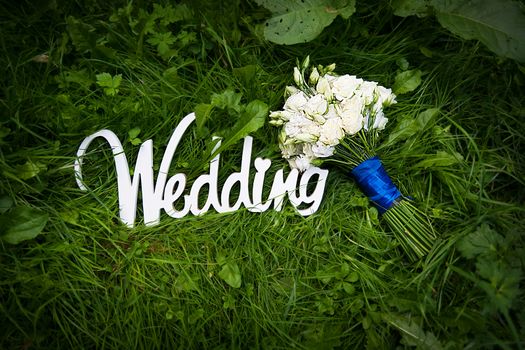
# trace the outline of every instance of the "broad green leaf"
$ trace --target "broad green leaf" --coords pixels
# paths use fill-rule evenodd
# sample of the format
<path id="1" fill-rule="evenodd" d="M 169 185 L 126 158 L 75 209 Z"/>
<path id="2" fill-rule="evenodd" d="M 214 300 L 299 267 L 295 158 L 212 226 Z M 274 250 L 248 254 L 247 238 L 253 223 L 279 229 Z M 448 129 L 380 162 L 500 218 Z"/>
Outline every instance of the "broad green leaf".
<path id="1" fill-rule="evenodd" d="M 395 129 L 389 135 L 387 143 L 391 143 L 398 142 L 406 139 L 419 132 L 424 130 L 427 124 L 439 114 L 439 108 L 431 108 L 422 112 L 414 119 L 407 116 L 398 123 Z"/>
<path id="2" fill-rule="evenodd" d="M 415 167 L 427 168 L 442 167 L 450 166 L 459 163 L 463 160 L 463 156 L 457 152 L 455 152 L 452 154 L 442 151 L 437 151 L 435 155 L 430 155 L 425 159 L 416 164 Z"/>
<path id="3" fill-rule="evenodd" d="M 430 8 L 429 6 L 430 0 L 395 0 L 391 3 L 394 10 L 394 14 L 398 16 L 405 17 L 415 15 L 419 17 L 423 17 L 427 16 L 430 12 Z"/>
<path id="4" fill-rule="evenodd" d="M 107 73 L 96 74 L 97 84 L 97 85 L 104 88 L 104 93 L 109 96 L 115 96 L 119 91 L 118 87 L 119 87 L 122 80 L 122 75 L 118 74 L 112 77 L 111 74 Z"/>
<path id="5" fill-rule="evenodd" d="M 427 124 L 435 118 L 439 113 L 439 109 L 437 108 L 430 108 L 420 113 L 416 119 L 416 122 L 418 127 L 420 131 L 424 130 Z"/>
<path id="6" fill-rule="evenodd" d="M 218 275 L 222 279 L 229 285 L 234 288 L 239 288 L 241 285 L 242 280 L 240 270 L 238 266 L 235 262 L 229 262 L 225 264 L 224 264 L 221 270 Z"/>
<path id="7" fill-rule="evenodd" d="M 30 160 L 28 160 L 25 164 L 16 166 L 16 174 L 20 179 L 25 180 L 32 178 L 38 175 L 41 171 L 45 171 L 47 168 L 45 165 L 39 162 L 34 163 Z"/>
<path id="8" fill-rule="evenodd" d="M 525 14 L 522 6 L 518 1 L 508 0 L 432 0 L 436 16 L 441 25 L 457 35 L 465 39 L 476 39 L 480 41 L 496 54 L 514 59 L 521 62 L 525 62 Z"/>
<path id="9" fill-rule="evenodd" d="M 10 244 L 17 244 L 24 241 L 32 239 L 39 235 L 45 226 L 48 220 L 48 214 L 42 212 L 28 207 L 17 207 L 12 210 L 3 214 L 2 215 L 2 228 L 0 229 L 2 233 L 1 239 Z"/>
<path id="10" fill-rule="evenodd" d="M 393 88 L 394 93 L 398 95 L 407 93 L 413 91 L 421 84 L 421 80 L 422 72 L 416 69 L 417 70 L 408 70 L 397 74 L 395 78 L 395 82 Z"/>
<path id="11" fill-rule="evenodd" d="M 264 125 L 268 115 L 268 107 L 266 103 L 258 100 L 252 101 L 246 106 L 239 119 L 232 128 L 224 137 L 224 141 L 216 152 L 219 153 L 223 150 L 228 148 L 243 138 L 256 131 Z"/>
<path id="12" fill-rule="evenodd" d="M 128 131 L 128 135 L 130 139 L 132 139 L 137 138 L 141 131 L 142 130 L 138 127 L 134 127 L 136 128 L 133 128 Z"/>
<path id="13" fill-rule="evenodd" d="M 497 252 L 498 248 L 504 243 L 504 238 L 493 230 L 486 224 L 483 224 L 474 231 L 463 238 L 457 243 L 457 248 L 465 258 L 472 258 L 480 254 L 493 253 Z"/>
<path id="14" fill-rule="evenodd" d="M 195 109 L 194 107 L 195 113 L 197 130 L 202 136 L 204 129 L 204 127 L 210 116 L 213 108 L 211 104 L 205 104 L 201 103 L 201 104 L 196 105 Z"/>
<path id="15" fill-rule="evenodd" d="M 317 37 L 322 31 L 326 27 L 339 15 L 346 19 L 355 12 L 355 0 L 344 1 L 322 0 L 290 0 L 284 2 L 280 0 L 256 0 L 256 2 L 271 11 L 274 15 L 265 23 L 264 34 L 266 39 L 275 43 L 280 44 L 289 45 L 311 41 Z"/>

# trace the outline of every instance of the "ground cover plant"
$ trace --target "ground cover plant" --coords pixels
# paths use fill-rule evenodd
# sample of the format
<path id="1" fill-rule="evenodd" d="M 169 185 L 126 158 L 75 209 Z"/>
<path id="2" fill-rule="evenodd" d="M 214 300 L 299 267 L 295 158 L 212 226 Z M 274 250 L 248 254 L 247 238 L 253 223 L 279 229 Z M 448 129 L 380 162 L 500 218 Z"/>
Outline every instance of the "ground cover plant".
<path id="1" fill-rule="evenodd" d="M 289 45 L 267 41 L 264 25 L 276 15 L 266 1 L 107 2 L 101 1 L 69 2 L 59 0 L 0 4 L 0 114 L 0 348 L 154 348 L 375 349 L 406 348 L 439 349 L 488 348 L 517 349 L 525 347 L 525 318 L 523 288 L 525 215 L 524 166 L 525 69 L 517 50 L 506 56 L 474 35 L 471 41 L 442 22 L 444 1 L 426 2 L 425 11 L 436 6 L 439 13 L 418 18 L 396 1 L 338 2 L 322 27 L 304 43 Z M 153 139 L 155 172 L 173 129 L 186 114 L 196 111 L 198 119 L 185 136 L 171 163 L 170 173 L 185 172 L 190 182 L 209 169 L 214 135 L 224 137 L 218 183 L 240 168 L 242 139 L 248 132 L 254 139 L 253 155 L 272 159 L 270 174 L 288 166 L 278 147 L 278 130 L 259 118 L 259 111 L 282 109 L 284 88 L 293 83 L 292 68 L 307 56 L 316 64 L 336 64 L 336 73 L 356 75 L 394 89 L 398 102 L 387 110 L 388 121 L 376 151 L 402 192 L 410 195 L 431 219 L 438 237 L 428 256 L 416 262 L 409 260 L 383 221 L 349 175 L 331 167 L 321 208 L 311 216 L 301 217 L 288 202 L 281 211 L 216 213 L 174 219 L 163 214 L 158 226 L 145 226 L 139 209 L 136 226 L 129 229 L 119 221 L 115 169 L 111 149 L 103 142 L 94 143 L 85 159 L 84 176 L 88 192 L 79 190 L 72 170 L 78 146 L 85 137 L 105 127 L 119 136 L 131 166 L 143 141 Z"/>

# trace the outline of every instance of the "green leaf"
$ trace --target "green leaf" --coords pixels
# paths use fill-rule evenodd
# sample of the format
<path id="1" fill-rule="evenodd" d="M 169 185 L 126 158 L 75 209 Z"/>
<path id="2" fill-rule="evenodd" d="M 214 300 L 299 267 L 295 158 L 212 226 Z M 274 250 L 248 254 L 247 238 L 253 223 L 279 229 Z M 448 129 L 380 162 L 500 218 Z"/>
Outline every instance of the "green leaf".
<path id="1" fill-rule="evenodd" d="M 416 121 L 419 131 L 420 131 L 424 130 L 427 124 L 431 121 L 438 115 L 440 110 L 437 108 L 430 108 L 420 113 L 416 119 Z"/>
<path id="2" fill-rule="evenodd" d="M 266 39 L 275 43 L 280 44 L 289 45 L 311 41 L 317 37 L 322 31 L 326 27 L 339 15 L 346 19 L 355 12 L 355 0 L 342 1 L 320 0 L 291 0 L 284 2 L 280 0 L 255 0 L 258 4 L 263 6 L 272 12 L 273 16 L 265 22 L 264 34 Z"/>
<path id="3" fill-rule="evenodd" d="M 402 343 L 408 346 L 415 346 L 421 349 L 437 350 L 443 348 L 439 341 L 431 331 L 425 332 L 423 328 L 415 322 L 415 320 L 406 316 L 400 315 L 389 314 L 383 316 L 384 319 L 399 330 L 402 336 Z"/>
<path id="4" fill-rule="evenodd" d="M 268 107 L 266 103 L 258 100 L 254 100 L 249 103 L 241 114 L 239 119 L 232 128 L 224 137 L 224 141 L 215 153 L 220 153 L 222 150 L 227 149 L 243 138 L 256 131 L 264 125 L 268 115 Z"/>
<path id="5" fill-rule="evenodd" d="M 465 258 L 472 258 L 478 255 L 497 252 L 499 247 L 504 243 L 504 238 L 493 230 L 486 224 L 482 224 L 477 230 L 469 234 L 460 240 L 457 244 L 458 249 Z"/>
<path id="6" fill-rule="evenodd" d="M 36 176 L 42 171 L 48 170 L 47 169 L 47 167 L 43 164 L 39 162 L 34 163 L 30 160 L 28 160 L 25 164 L 16 166 L 16 174 L 20 179 L 25 180 L 32 178 Z"/>
<path id="7" fill-rule="evenodd" d="M 1 239 L 10 244 L 17 244 L 24 241 L 32 239 L 40 234 L 48 221 L 48 214 L 42 212 L 28 207 L 17 207 L 12 210 L 3 214 L 1 219 L 2 233 Z"/>
<path id="8" fill-rule="evenodd" d="M 104 88 L 104 93 L 109 96 L 115 96 L 119 91 L 118 87 L 119 87 L 122 80 L 122 75 L 118 74 L 113 77 L 108 73 L 102 73 L 96 75 L 97 83 L 99 86 Z"/>
<path id="9" fill-rule="evenodd" d="M 389 135 L 387 143 L 392 143 L 402 141 L 407 139 L 417 133 L 424 130 L 429 123 L 439 114 L 439 108 L 431 108 L 421 112 L 414 120 L 409 116 L 405 116 L 397 125 L 396 127 Z"/>
<path id="10" fill-rule="evenodd" d="M 235 262 L 226 262 L 228 263 L 224 264 L 221 270 L 218 275 L 222 279 L 229 285 L 234 288 L 240 288 L 242 280 L 240 270 L 238 266 Z"/>
<path id="11" fill-rule="evenodd" d="M 345 292 L 350 295 L 355 293 L 355 288 L 353 284 L 348 282 L 342 282 L 342 286 Z"/>
<path id="12" fill-rule="evenodd" d="M 441 25 L 457 35 L 465 39 L 476 39 L 480 41 L 496 54 L 514 59 L 521 62 L 525 62 L 525 14 L 520 3 L 512 0 L 454 0 L 433 0 L 432 4 L 435 9 L 436 16 Z"/>
<path id="13" fill-rule="evenodd" d="M 238 93 L 230 89 L 228 89 L 219 94 L 214 93 L 211 98 L 211 105 L 218 108 L 228 110 L 229 114 L 240 113 L 242 108 L 240 102 L 241 102 L 242 94 Z"/>
<path id="14" fill-rule="evenodd" d="M 427 168 L 442 167 L 450 166 L 459 163 L 463 160 L 463 156 L 459 153 L 455 152 L 452 154 L 442 151 L 437 151 L 435 155 L 431 156 L 431 155 L 427 156 L 426 158 L 415 165 L 415 167 Z"/>
<path id="15" fill-rule="evenodd" d="M 427 16 L 430 12 L 430 8 L 429 6 L 430 0 L 395 0 L 391 3 L 394 10 L 394 14 L 398 16 L 405 17 L 415 15 L 419 17 L 423 17 Z"/>
<path id="16" fill-rule="evenodd" d="M 201 103 L 201 104 L 196 105 L 195 109 L 194 107 L 196 120 L 197 130 L 199 134 L 203 135 L 206 133 L 204 132 L 205 128 L 204 127 L 210 116 L 213 108 L 214 107 L 210 104 L 205 104 Z"/>
<path id="17" fill-rule="evenodd" d="M 421 79 L 422 73 L 420 70 L 416 69 L 417 70 L 408 70 L 397 74 L 395 78 L 395 82 L 393 88 L 394 93 L 398 95 L 407 93 L 415 90 L 421 83 Z"/>
<path id="18" fill-rule="evenodd" d="M 137 138 L 141 131 L 142 130 L 138 127 L 137 127 L 130 129 L 128 132 L 129 139 L 132 139 Z"/>
<path id="19" fill-rule="evenodd" d="M 359 279 L 359 274 L 356 272 L 354 271 L 350 273 L 346 279 L 349 282 L 354 283 L 358 281 Z"/>
<path id="20" fill-rule="evenodd" d="M 176 39 L 172 34 L 171 32 L 166 32 L 162 33 L 154 33 L 152 37 L 147 40 L 147 42 L 153 45 L 156 45 L 158 53 L 162 56 L 168 54 L 170 50 L 170 46 L 176 41 Z"/>

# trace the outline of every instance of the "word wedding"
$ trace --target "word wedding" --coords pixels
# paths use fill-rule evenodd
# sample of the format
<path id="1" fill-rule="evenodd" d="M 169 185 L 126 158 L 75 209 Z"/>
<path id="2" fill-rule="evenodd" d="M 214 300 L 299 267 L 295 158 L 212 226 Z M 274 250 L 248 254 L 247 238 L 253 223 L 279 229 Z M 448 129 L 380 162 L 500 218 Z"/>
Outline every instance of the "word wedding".
<path id="1" fill-rule="evenodd" d="M 155 185 L 153 177 L 153 140 L 147 140 L 140 147 L 133 177 L 131 180 L 128 162 L 121 143 L 115 133 L 109 130 L 101 130 L 85 138 L 79 147 L 74 167 L 77 184 L 81 190 L 88 191 L 82 176 L 82 167 L 83 157 L 92 141 L 99 137 L 105 139 L 111 147 L 116 167 L 120 218 L 129 228 L 135 224 L 139 184 L 141 183 L 144 219 L 145 224 L 149 226 L 159 223 L 161 208 L 172 218 L 182 218 L 190 212 L 195 215 L 203 214 L 212 207 L 219 213 L 237 211 L 242 205 L 252 212 L 265 212 L 272 204 L 275 210 L 281 211 L 285 195 L 300 214 L 306 216 L 318 211 L 324 192 L 328 170 L 312 167 L 300 174 L 298 169 L 292 169 L 285 180 L 282 168 L 275 173 L 268 199 L 263 200 L 263 187 L 266 173 L 271 165 L 270 159 L 256 158 L 253 164 L 256 171 L 250 193 L 249 178 L 253 138 L 247 135 L 244 140 L 240 171 L 228 176 L 219 194 L 218 179 L 220 153 L 210 161 L 209 173 L 201 175 L 194 181 L 189 192 L 185 194 L 187 180 L 185 174 L 177 173 L 168 179 L 168 171 L 178 145 L 185 131 L 195 119 L 195 114 L 191 113 L 185 117 L 175 129 L 169 141 L 161 162 Z M 208 186 L 208 197 L 203 205 L 199 207 L 199 195 L 204 186 Z M 239 187 L 239 195 L 232 205 L 231 200 L 231 190 L 237 183 Z M 313 191 L 306 191 L 311 180 L 315 186 Z M 176 206 L 179 200 L 183 205 Z M 304 202 L 308 207 L 301 206 Z"/>

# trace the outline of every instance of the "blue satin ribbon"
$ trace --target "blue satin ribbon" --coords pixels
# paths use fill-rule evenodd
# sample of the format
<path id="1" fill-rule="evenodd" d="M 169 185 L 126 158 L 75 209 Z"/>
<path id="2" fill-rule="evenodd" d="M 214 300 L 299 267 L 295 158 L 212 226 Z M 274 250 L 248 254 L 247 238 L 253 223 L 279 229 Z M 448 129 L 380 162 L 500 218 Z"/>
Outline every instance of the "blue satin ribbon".
<path id="1" fill-rule="evenodd" d="M 402 194 L 394 184 L 388 175 L 379 158 L 375 156 L 361 163 L 352 170 L 351 172 L 361 189 L 374 204 L 382 215 L 395 204 L 395 202 Z"/>

